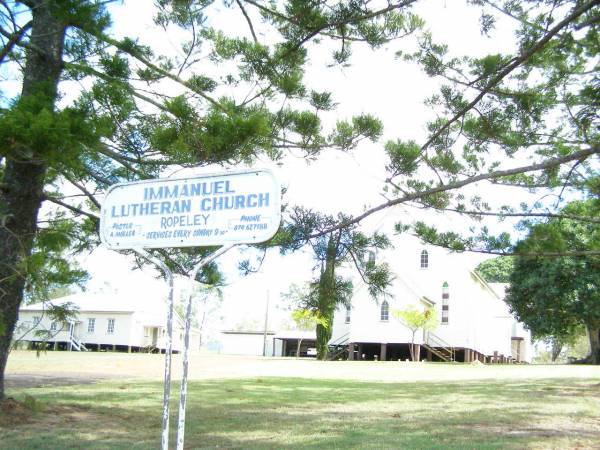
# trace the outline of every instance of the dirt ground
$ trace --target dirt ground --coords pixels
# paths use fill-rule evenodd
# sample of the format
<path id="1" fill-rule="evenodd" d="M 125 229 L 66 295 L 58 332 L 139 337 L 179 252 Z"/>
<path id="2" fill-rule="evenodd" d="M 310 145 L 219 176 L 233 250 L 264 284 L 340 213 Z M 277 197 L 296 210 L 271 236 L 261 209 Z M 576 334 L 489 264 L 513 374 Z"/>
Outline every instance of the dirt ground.
<path id="1" fill-rule="evenodd" d="M 339 361 L 322 362 L 311 359 L 279 358 L 206 354 L 193 354 L 190 359 L 189 379 L 193 380 L 268 377 L 291 377 L 369 381 L 396 382 L 497 379 L 509 380 L 561 378 L 600 379 L 600 366 L 562 365 L 487 365 L 393 362 Z M 32 351 L 13 351 L 9 357 L 6 380 L 7 388 L 59 385 L 85 384 L 110 379 L 143 379 L 162 380 L 164 372 L 164 355 L 115 353 L 109 352 L 48 352 L 38 356 Z M 181 355 L 174 355 L 172 362 L 172 379 L 179 379 L 181 374 Z"/>

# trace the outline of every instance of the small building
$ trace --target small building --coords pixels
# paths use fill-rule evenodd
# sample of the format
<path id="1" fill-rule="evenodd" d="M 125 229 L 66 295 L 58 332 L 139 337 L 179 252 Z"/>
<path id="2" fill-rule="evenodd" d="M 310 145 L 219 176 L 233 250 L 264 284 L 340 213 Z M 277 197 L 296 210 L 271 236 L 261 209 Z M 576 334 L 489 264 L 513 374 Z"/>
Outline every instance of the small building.
<path id="1" fill-rule="evenodd" d="M 45 341 L 52 349 L 75 350 L 110 350 L 144 352 L 163 352 L 166 348 L 166 327 L 168 308 L 166 302 L 160 298 L 136 299 L 120 295 L 104 294 L 76 294 L 49 301 L 50 304 L 60 306 L 68 304 L 77 311 L 75 318 L 65 323 L 56 322 L 48 315 L 49 303 L 40 303 L 22 306 L 19 311 L 19 319 L 13 336 L 18 345 L 26 345 L 33 348 Z M 178 352 L 183 350 L 185 328 L 183 319 L 175 311 L 173 323 L 173 351 Z M 192 329 L 190 339 L 190 349 L 198 351 L 200 343 L 200 332 L 196 329 Z"/>
<path id="2" fill-rule="evenodd" d="M 226 354 L 235 355 L 258 356 L 273 356 L 273 338 L 276 332 L 270 331 L 240 331 L 230 330 L 221 332 L 221 345 L 220 352 Z"/>
<path id="3" fill-rule="evenodd" d="M 285 356 L 294 357 L 298 354 L 298 345 L 300 345 L 299 357 L 312 357 L 316 356 L 316 335 L 315 331 L 305 331 L 289 330 L 276 332 L 272 331 L 221 331 L 221 340 L 220 353 L 234 355 L 261 356 L 266 356 L 281 357 Z"/>

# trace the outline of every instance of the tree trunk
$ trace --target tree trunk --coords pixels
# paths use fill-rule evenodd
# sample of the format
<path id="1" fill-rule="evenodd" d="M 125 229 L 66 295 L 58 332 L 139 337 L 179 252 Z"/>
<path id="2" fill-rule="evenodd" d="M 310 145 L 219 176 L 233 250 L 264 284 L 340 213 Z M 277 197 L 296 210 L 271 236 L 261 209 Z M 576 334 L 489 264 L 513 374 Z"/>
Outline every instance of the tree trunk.
<path id="1" fill-rule="evenodd" d="M 551 351 L 551 358 L 552 362 L 556 362 L 556 361 L 560 354 L 563 348 L 563 344 L 559 342 L 556 338 L 552 338 Z"/>
<path id="2" fill-rule="evenodd" d="M 331 338 L 331 322 L 330 318 L 327 318 L 329 325 L 328 327 L 318 324 L 316 328 L 317 339 L 316 343 L 317 351 L 317 359 L 322 360 L 327 360 L 329 350 L 328 343 Z"/>
<path id="3" fill-rule="evenodd" d="M 301 344 L 303 339 L 299 339 L 298 342 L 297 350 L 296 354 L 296 358 L 299 358 L 300 356 L 300 352 Z"/>
<path id="4" fill-rule="evenodd" d="M 417 330 L 413 331 L 411 343 L 410 347 L 410 351 L 411 361 L 415 361 L 415 354 L 414 343 L 416 331 Z"/>
<path id="5" fill-rule="evenodd" d="M 586 329 L 589 341 L 590 347 L 590 353 L 589 360 L 591 364 L 600 364 L 600 323 L 595 322 L 586 324 Z"/>
<path id="6" fill-rule="evenodd" d="M 8 149 L 3 175 L 0 184 L 0 250 L 0 400 L 4 399 L 4 373 L 20 305 L 23 299 L 24 287 L 27 276 L 27 263 L 31 253 L 37 226 L 37 215 L 42 201 L 44 184 L 47 168 L 44 155 L 50 149 L 24 148 L 17 143 L 14 148 Z M 57 99 L 57 88 L 62 68 L 62 58 L 65 30 L 65 26 L 52 15 L 56 7 L 54 2 L 38 1 L 32 11 L 31 48 L 28 52 L 23 75 L 23 88 L 19 102 L 27 105 L 28 111 L 34 118 L 42 111 L 54 111 L 55 103 Z"/>
<path id="7" fill-rule="evenodd" d="M 316 344 L 317 350 L 317 359 L 322 360 L 326 360 L 328 356 L 328 343 L 331 338 L 332 332 L 333 315 L 335 310 L 336 303 L 335 280 L 335 267 L 337 251 L 337 246 L 333 237 L 329 237 L 328 246 L 326 255 L 325 266 L 321 274 L 319 282 L 319 290 L 318 309 L 321 316 L 327 321 L 327 325 L 317 324 L 316 330 L 317 338 Z"/>

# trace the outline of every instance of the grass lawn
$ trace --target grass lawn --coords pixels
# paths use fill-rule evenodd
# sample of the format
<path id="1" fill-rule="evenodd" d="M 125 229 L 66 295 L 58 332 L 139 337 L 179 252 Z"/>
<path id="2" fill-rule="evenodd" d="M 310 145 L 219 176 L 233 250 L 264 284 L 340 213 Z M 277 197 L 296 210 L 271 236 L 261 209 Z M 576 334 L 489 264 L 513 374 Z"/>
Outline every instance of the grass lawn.
<path id="1" fill-rule="evenodd" d="M 263 377 L 247 379 L 194 380 L 190 383 L 185 448 L 270 449 L 294 448 L 313 449 L 376 449 L 425 448 L 448 449 L 597 448 L 600 443 L 600 378 L 497 379 L 452 381 L 403 382 L 395 383 L 346 380 L 340 381 L 294 378 Z M 159 447 L 162 392 L 162 382 L 146 380 L 105 380 L 95 384 L 11 389 L 8 393 L 28 406 L 18 405 L 0 416 L 0 449 L 146 449 Z M 175 429 L 178 386 L 175 382 L 173 393 L 171 430 Z"/>

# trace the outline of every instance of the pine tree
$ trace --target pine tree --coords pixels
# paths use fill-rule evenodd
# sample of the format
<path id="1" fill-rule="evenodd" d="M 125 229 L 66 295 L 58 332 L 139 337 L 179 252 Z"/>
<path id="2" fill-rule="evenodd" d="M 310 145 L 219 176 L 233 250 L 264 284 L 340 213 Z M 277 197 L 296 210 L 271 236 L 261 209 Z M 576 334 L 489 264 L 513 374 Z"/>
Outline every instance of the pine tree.
<path id="1" fill-rule="evenodd" d="M 22 81 L 19 96 L 3 91 L 0 126 L 0 400 L 4 395 L 4 371 L 20 304 L 31 278 L 45 263 L 52 252 L 62 267 L 51 268 L 64 274 L 56 283 L 81 280 L 81 274 L 68 266 L 65 252 L 89 249 L 98 244 L 98 194 L 117 182 L 157 177 L 167 168 L 250 162 L 259 154 L 278 159 L 290 148 L 302 149 L 308 157 L 325 148 L 350 149 L 357 141 L 369 137 L 374 119 L 367 114 L 339 124 L 330 133 L 322 129 L 320 114 L 334 107 L 332 93 L 313 91 L 302 82 L 308 58 L 308 45 L 317 39 L 334 42 L 333 62 L 341 64 L 350 61 L 352 43 L 361 42 L 373 48 L 416 29 L 422 24 L 408 9 L 415 0 L 390 3 L 385 8 L 372 9 L 369 0 L 322 2 L 291 0 L 275 4 L 247 0 L 225 1 L 221 7 L 241 18 L 248 27 L 233 37 L 213 26 L 218 4 L 210 0 L 156 2 L 156 33 L 186 35 L 179 57 L 164 57 L 138 41 L 136 36 L 121 38 L 111 35 L 111 16 L 104 0 L 27 0 L 0 3 L 0 65 Z M 186 273 L 203 252 L 166 250 L 158 252 L 176 273 Z M 52 212 L 40 218 L 39 211 L 45 202 L 56 205 Z"/>

